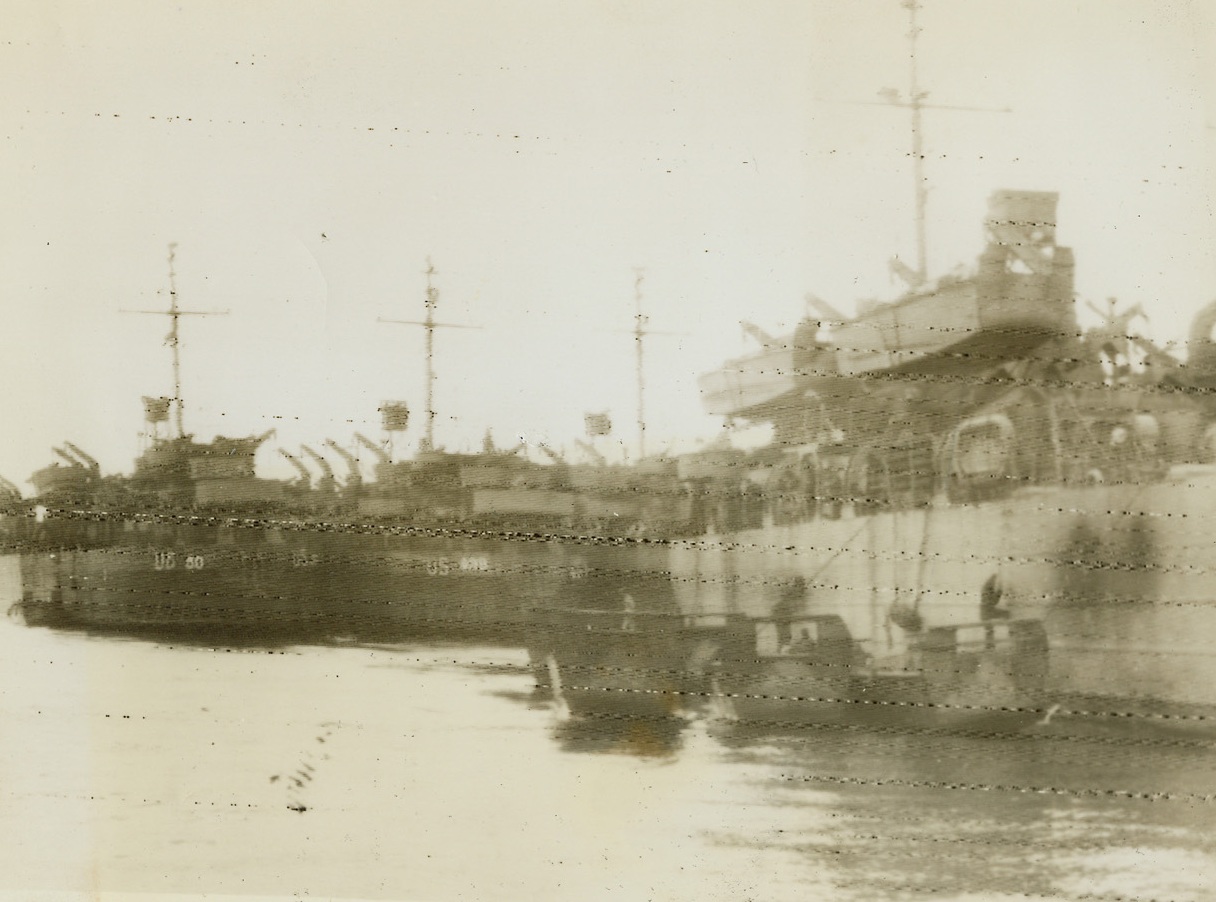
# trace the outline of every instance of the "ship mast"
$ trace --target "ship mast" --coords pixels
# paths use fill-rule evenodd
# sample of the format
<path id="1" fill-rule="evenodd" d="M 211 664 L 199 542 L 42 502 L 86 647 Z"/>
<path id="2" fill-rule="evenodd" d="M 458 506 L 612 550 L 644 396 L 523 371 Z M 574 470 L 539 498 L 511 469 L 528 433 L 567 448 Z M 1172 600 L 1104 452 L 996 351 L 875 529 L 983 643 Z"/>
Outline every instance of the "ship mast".
<path id="1" fill-rule="evenodd" d="M 916 243 L 916 266 L 914 270 L 906 266 L 896 258 L 891 261 L 892 269 L 914 289 L 921 287 L 928 281 L 927 240 L 927 218 L 928 182 L 925 170 L 924 136 L 922 114 L 926 109 L 974 112 L 1008 113 L 1011 109 L 925 103 L 929 93 L 921 89 L 918 64 L 917 45 L 921 30 L 916 17 L 921 8 L 920 0 L 903 0 L 902 5 L 909 13 L 909 82 L 907 99 L 903 99 L 897 89 L 886 88 L 879 92 L 885 104 L 908 108 L 910 113 L 911 153 L 913 166 Z"/>
<path id="2" fill-rule="evenodd" d="M 645 444 L 646 424 L 644 402 L 645 379 L 644 372 L 644 342 L 646 337 L 658 335 L 682 335 L 688 333 L 649 329 L 649 316 L 643 312 L 641 287 L 644 277 L 644 270 L 638 267 L 635 271 L 635 303 L 634 326 L 628 333 L 632 335 L 635 343 L 635 370 L 637 405 L 638 451 L 639 460 L 646 454 Z M 612 330 L 622 332 L 626 330 Z"/>
<path id="3" fill-rule="evenodd" d="M 435 270 L 432 262 L 428 256 L 426 274 L 427 281 L 425 298 L 426 318 L 424 325 L 426 333 L 426 406 L 427 416 L 423 451 L 433 450 L 434 444 L 433 432 L 435 413 L 433 397 L 435 377 L 433 357 L 434 331 L 436 327 L 434 320 L 434 313 L 437 306 L 438 292 L 432 281 Z"/>
<path id="4" fill-rule="evenodd" d="M 642 313 L 642 302 L 641 285 L 644 278 L 644 271 L 639 269 L 635 271 L 635 326 L 633 332 L 635 341 L 636 357 L 637 418 L 639 459 L 645 458 L 644 374 L 644 338 L 647 333 L 645 326 L 649 319 Z"/>
<path id="5" fill-rule="evenodd" d="M 427 417 L 424 437 L 421 444 L 421 451 L 434 451 L 434 422 L 436 415 L 434 403 L 434 387 L 436 376 L 434 365 L 434 331 L 439 328 L 479 329 L 479 326 L 437 322 L 434 316 L 437 306 L 439 293 L 433 282 L 433 277 L 437 272 L 429 256 L 425 273 L 427 279 L 425 300 L 426 318 L 421 321 L 413 321 L 379 318 L 378 322 L 422 326 L 425 330 L 426 401 Z"/>
<path id="6" fill-rule="evenodd" d="M 177 437 L 184 435 L 183 412 L 183 403 L 181 389 L 179 320 L 182 313 L 178 307 L 176 286 L 175 261 L 176 244 L 172 242 L 169 246 L 168 269 L 170 305 L 168 313 L 171 323 L 171 327 L 168 339 L 172 354 L 172 360 L 174 389 L 175 421 Z"/>
<path id="7" fill-rule="evenodd" d="M 917 254 L 916 287 L 923 284 L 928 279 L 927 264 L 926 212 L 928 191 L 924 171 L 924 159 L 922 125 L 922 107 L 926 92 L 922 92 L 919 87 L 917 59 L 917 41 L 920 30 L 917 23 L 918 0 L 905 0 L 904 5 L 909 11 L 909 98 L 908 103 L 911 119 L 912 156 L 915 189 L 915 207 Z"/>
<path id="8" fill-rule="evenodd" d="M 133 310 L 120 312 L 169 316 L 171 323 L 170 332 L 166 339 L 171 349 L 174 390 L 171 400 L 174 405 L 176 433 L 175 438 L 181 438 L 185 435 L 184 424 L 184 405 L 181 389 L 181 374 L 179 321 L 182 316 L 226 315 L 229 311 L 188 311 L 179 308 L 176 286 L 175 259 L 176 243 L 169 243 L 168 268 L 170 305 L 169 310 Z"/>

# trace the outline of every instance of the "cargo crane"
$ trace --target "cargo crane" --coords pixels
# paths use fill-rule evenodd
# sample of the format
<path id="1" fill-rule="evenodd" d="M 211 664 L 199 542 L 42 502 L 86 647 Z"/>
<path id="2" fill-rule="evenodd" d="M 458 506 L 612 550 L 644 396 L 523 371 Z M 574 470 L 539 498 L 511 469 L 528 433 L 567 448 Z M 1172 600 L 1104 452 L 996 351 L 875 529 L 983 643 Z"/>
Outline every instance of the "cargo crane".
<path id="1" fill-rule="evenodd" d="M 607 459 L 590 442 L 586 442 L 580 439 L 575 439 L 574 442 L 577 446 L 591 457 L 597 466 L 607 466 Z"/>
<path id="2" fill-rule="evenodd" d="M 20 501 L 22 497 L 20 489 L 13 483 L 0 475 L 0 502 L 9 503 Z"/>
<path id="3" fill-rule="evenodd" d="M 562 465 L 566 464 L 566 460 L 562 454 L 541 441 L 535 446 L 553 463 L 557 465 Z"/>
<path id="4" fill-rule="evenodd" d="M 95 474 L 100 472 L 100 466 L 97 460 L 74 444 L 70 442 L 64 441 L 64 447 L 74 455 L 80 462 L 84 466 Z"/>
<path id="5" fill-rule="evenodd" d="M 312 477 L 310 472 L 302 461 L 297 457 L 285 449 L 279 448 L 279 452 L 297 471 L 300 475 L 300 482 L 304 488 L 311 487 Z"/>
<path id="6" fill-rule="evenodd" d="M 359 461 L 353 454 L 331 439 L 326 439 L 325 445 L 330 448 L 342 458 L 348 467 L 348 474 L 345 484 L 345 489 L 348 494 L 357 495 L 362 485 L 362 476 L 359 465 Z"/>
<path id="7" fill-rule="evenodd" d="M 378 463 L 389 463 L 391 459 L 387 451 L 379 445 L 360 433 L 356 432 L 354 436 L 358 443 L 370 451 L 376 456 Z"/>
<path id="8" fill-rule="evenodd" d="M 332 467 L 324 457 L 307 445 L 302 445 L 301 448 L 303 452 L 313 459 L 322 470 L 322 474 L 317 484 L 317 489 L 323 493 L 333 493 L 337 491 L 338 485 Z"/>
<path id="9" fill-rule="evenodd" d="M 97 473 L 97 462 L 87 455 L 79 456 L 80 452 L 71 441 L 63 441 L 63 447 L 55 447 L 51 450 L 66 461 L 69 467 L 86 470 L 91 473 Z"/>
<path id="10" fill-rule="evenodd" d="M 91 491 L 100 476 L 98 463 L 71 443 L 65 442 L 63 447 L 54 447 L 53 451 L 68 466 L 56 461 L 31 475 L 30 482 L 34 485 L 38 495 L 69 495 L 83 498 Z"/>
<path id="11" fill-rule="evenodd" d="M 377 481 L 388 480 L 391 476 L 392 457 L 386 449 L 357 431 L 354 436 L 357 443 L 371 452 L 376 458 L 375 472 Z"/>

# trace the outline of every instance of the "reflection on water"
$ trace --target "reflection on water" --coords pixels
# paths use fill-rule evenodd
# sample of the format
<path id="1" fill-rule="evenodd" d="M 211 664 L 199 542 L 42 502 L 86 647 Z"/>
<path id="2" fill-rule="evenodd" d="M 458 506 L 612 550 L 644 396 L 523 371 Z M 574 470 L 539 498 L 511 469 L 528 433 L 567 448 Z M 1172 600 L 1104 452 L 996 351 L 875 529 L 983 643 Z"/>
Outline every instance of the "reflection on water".
<path id="1" fill-rule="evenodd" d="M 396 899 L 845 900 L 957 899 L 1201 900 L 1216 890 L 1216 751 L 1208 744 L 1174 740 L 1132 741 L 1114 734 L 1077 741 L 1046 732 L 1001 740 L 901 729 L 826 728 L 782 735 L 750 735 L 715 723 L 559 718 L 534 686 L 523 653 L 511 649 L 409 646 L 261 650 L 171 646 L 60 633 L 0 622 L 0 878 L 0 888 L 16 899 L 40 890 L 332 897 Z"/>
<path id="2" fill-rule="evenodd" d="M 562 751 L 574 753 L 621 754 L 645 758 L 662 758 L 675 755 L 683 745 L 685 724 L 679 720 L 602 715 L 589 715 L 584 717 L 570 718 L 559 717 L 551 732 Z"/>
<path id="3" fill-rule="evenodd" d="M 770 744 L 744 743 L 735 748 L 739 761 L 762 761 L 770 768 L 767 795 L 799 810 L 820 805 L 832 811 L 826 827 L 799 845 L 806 853 L 881 899 L 901 893 L 953 897 L 975 892 L 1069 898 L 1079 894 L 1121 890 L 1137 873 L 1153 891 L 1133 898 L 1200 898 L 1216 876 L 1216 848 L 1204 835 L 1212 824 L 1210 750 L 1086 748 L 1029 737 L 999 741 L 927 735 L 895 735 L 845 731 L 801 740 L 786 738 Z M 1153 861 L 1191 862 L 1191 874 L 1180 876 L 1171 868 L 1157 868 Z"/>

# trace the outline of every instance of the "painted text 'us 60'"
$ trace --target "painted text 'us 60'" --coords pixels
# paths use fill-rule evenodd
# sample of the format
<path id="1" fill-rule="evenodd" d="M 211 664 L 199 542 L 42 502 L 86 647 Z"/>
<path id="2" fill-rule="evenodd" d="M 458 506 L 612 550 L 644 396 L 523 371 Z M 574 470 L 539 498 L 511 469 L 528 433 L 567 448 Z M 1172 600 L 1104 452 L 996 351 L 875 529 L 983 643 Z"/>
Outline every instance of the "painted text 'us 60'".
<path id="1" fill-rule="evenodd" d="M 158 551 L 153 553 L 153 569 L 160 571 L 178 569 L 179 555 L 172 551 Z M 202 570 L 205 565 L 205 559 L 203 555 L 185 555 L 180 558 L 186 570 Z"/>

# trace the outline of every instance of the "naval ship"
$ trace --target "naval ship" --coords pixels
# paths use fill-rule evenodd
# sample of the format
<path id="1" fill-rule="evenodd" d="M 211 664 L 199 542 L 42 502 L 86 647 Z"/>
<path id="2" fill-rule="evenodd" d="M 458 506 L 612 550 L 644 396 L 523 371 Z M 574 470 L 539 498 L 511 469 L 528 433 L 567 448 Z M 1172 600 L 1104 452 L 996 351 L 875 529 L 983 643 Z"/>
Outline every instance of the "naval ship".
<path id="1" fill-rule="evenodd" d="M 428 353 L 426 430 L 418 453 L 407 461 L 393 458 L 391 438 L 408 428 L 408 405 L 395 401 L 382 404 L 383 442 L 357 434 L 358 447 L 374 461 L 371 479 L 358 455 L 331 439 L 325 444 L 347 467 L 341 479 L 325 455 L 305 446 L 298 455 L 279 448 L 300 474 L 294 481 L 257 476 L 257 455 L 274 434 L 200 441 L 184 429 L 179 356 L 179 317 L 170 249 L 170 305 L 174 396 L 144 398 L 144 447 L 130 474 L 103 475 L 95 458 L 70 441 L 55 450 L 62 460 L 33 474 L 36 497 L 24 501 L 15 486 L 5 485 L 4 543 L 20 554 L 24 596 L 9 613 L 30 623 L 197 641 L 272 643 L 346 640 L 387 641 L 420 638 L 523 644 L 532 620 L 559 600 L 617 598 L 624 592 L 658 598 L 666 573 L 622 558 L 620 544 L 682 516 L 674 461 L 641 468 L 571 463 L 549 448 L 544 463 L 527 458 L 523 448 L 498 449 L 488 435 L 481 453 L 463 454 L 440 450 L 434 443 L 433 371 Z M 428 268 L 426 330 L 431 349 L 438 294 Z M 321 469 L 315 478 L 306 461 Z"/>
<path id="2" fill-rule="evenodd" d="M 760 450 L 739 450 L 726 441 L 677 463 L 690 517 L 646 550 L 671 577 L 654 596 L 625 593 L 612 605 L 581 604 L 551 611 L 564 621 L 534 652 L 544 654 L 539 683 L 575 714 L 660 718 L 703 716 L 762 729 L 855 723 L 980 730 L 1139 728 L 1216 735 L 1216 607 L 1209 588 L 1216 561 L 1211 524 L 1216 506 L 1215 304 L 1195 317 L 1184 360 L 1138 336 L 1131 324 L 1143 310 L 1096 309 L 1103 323 L 1083 332 L 1077 319 L 1073 253 L 1057 239 L 1057 195 L 1041 191 L 995 191 L 984 219 L 984 247 L 973 267 L 930 281 L 926 264 L 927 199 L 917 61 L 918 2 L 908 0 L 910 80 L 906 102 L 893 90 L 883 97 L 910 112 L 917 249 L 916 267 L 890 261 L 908 289 L 893 303 L 859 302 L 852 317 L 815 297 L 793 334 L 774 336 L 745 323 L 760 348 L 701 377 L 704 410 L 736 425 L 768 425 L 773 439 Z"/>
<path id="3" fill-rule="evenodd" d="M 1196 316 L 1185 362 L 1135 334 L 1129 323 L 1140 311 L 1102 310 L 1104 324 L 1083 332 L 1077 324 L 1072 250 L 1057 243 L 1055 193 L 997 190 L 988 201 L 984 249 L 971 272 L 916 285 L 895 302 L 866 305 L 852 318 L 821 302 L 790 336 L 759 336 L 762 348 L 701 377 L 704 408 L 739 424 L 770 424 L 773 440 L 760 450 L 712 449 L 679 460 L 681 482 L 694 507 L 688 532 L 665 540 L 672 597 L 632 598 L 614 610 L 587 611 L 554 649 L 544 682 L 575 711 L 666 716 L 699 712 L 755 726 L 778 727 L 872 719 L 989 731 L 1053 724 L 1079 729 L 1126 727 L 1212 733 L 1216 720 L 1216 607 L 1209 592 L 1216 556 L 1210 528 L 1216 508 L 1216 468 L 1213 464 L 1216 304 Z"/>

